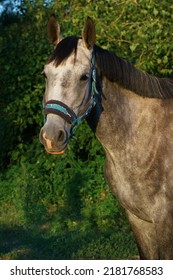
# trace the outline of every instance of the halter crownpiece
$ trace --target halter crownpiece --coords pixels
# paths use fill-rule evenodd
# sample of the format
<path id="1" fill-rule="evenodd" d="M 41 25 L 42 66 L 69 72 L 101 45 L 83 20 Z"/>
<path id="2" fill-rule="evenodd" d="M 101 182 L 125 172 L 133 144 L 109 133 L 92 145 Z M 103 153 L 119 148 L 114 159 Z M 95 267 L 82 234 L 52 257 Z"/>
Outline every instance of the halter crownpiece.
<path id="1" fill-rule="evenodd" d="M 71 136 L 73 135 L 75 130 L 76 130 L 77 125 L 81 123 L 83 119 L 85 119 L 92 109 L 96 104 L 96 98 L 99 94 L 98 89 L 97 91 L 96 85 L 97 81 L 96 80 L 96 76 L 95 59 L 93 51 L 92 50 L 91 63 L 91 68 L 88 83 L 88 95 L 90 98 L 86 105 L 84 107 L 83 111 L 80 116 L 77 116 L 74 111 L 70 108 L 64 103 L 60 101 L 54 100 L 50 100 L 43 104 L 43 107 L 45 119 L 46 122 L 46 116 L 51 113 L 57 115 L 61 117 L 67 122 L 72 125 L 71 132 Z"/>

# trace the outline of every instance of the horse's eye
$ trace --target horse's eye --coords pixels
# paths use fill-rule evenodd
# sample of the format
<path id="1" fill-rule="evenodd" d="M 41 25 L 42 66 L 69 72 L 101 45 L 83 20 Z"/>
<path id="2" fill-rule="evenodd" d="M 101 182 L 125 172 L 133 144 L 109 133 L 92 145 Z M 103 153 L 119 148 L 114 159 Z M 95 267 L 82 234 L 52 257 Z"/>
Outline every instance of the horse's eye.
<path id="1" fill-rule="evenodd" d="M 80 81 L 87 81 L 89 77 L 89 75 L 87 74 L 83 75 L 82 75 L 80 79 Z"/>

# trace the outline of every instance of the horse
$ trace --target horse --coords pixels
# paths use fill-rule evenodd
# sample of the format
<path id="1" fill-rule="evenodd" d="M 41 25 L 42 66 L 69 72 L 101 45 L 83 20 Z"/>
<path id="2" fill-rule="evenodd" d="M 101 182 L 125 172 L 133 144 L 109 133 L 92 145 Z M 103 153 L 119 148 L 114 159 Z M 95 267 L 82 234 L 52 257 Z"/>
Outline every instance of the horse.
<path id="1" fill-rule="evenodd" d="M 85 22 L 82 31 L 82 37 L 70 36 L 63 38 L 58 24 L 53 14 L 48 21 L 48 33 L 50 41 L 54 46 L 54 50 L 45 64 L 43 72 L 46 80 L 46 86 L 44 98 L 44 106 L 45 122 L 40 131 L 40 140 L 49 154 L 61 154 L 65 152 L 70 138 L 73 136 L 76 127 L 85 118 L 89 125 L 102 145 L 106 159 L 104 174 L 112 192 L 118 199 L 120 203 L 124 208 L 137 244 L 140 259 L 173 259 L 173 135 L 173 78 L 158 78 L 138 69 L 129 62 L 112 52 L 102 48 L 95 44 L 96 40 L 96 30 L 94 21 L 88 17 Z"/>

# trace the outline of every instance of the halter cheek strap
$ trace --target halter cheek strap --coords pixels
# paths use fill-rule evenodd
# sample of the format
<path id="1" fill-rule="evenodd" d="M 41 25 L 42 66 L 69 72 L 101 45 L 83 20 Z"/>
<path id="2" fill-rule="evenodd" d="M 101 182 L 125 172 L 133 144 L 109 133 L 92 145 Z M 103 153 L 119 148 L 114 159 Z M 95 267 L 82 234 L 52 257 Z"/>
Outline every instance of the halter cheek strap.
<path id="1" fill-rule="evenodd" d="M 85 106 L 84 104 L 84 107 L 80 115 L 78 117 L 75 113 L 75 112 L 64 103 L 60 101 L 54 100 L 50 100 L 43 104 L 45 118 L 49 113 L 57 115 L 61 117 L 72 126 L 71 131 L 71 136 L 73 135 L 77 125 L 81 123 L 83 119 L 85 119 L 92 109 L 96 104 L 96 96 L 100 94 L 97 90 L 96 85 L 96 74 L 95 61 L 94 56 L 92 51 L 91 65 L 91 69 L 88 82 L 88 92 L 89 100 Z"/>

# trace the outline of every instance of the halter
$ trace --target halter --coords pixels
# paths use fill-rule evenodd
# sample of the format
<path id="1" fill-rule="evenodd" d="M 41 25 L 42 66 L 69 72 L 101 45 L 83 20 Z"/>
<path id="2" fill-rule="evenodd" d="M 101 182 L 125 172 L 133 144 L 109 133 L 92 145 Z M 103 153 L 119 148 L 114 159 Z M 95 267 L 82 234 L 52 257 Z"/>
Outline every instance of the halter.
<path id="1" fill-rule="evenodd" d="M 57 115 L 61 117 L 72 126 L 70 134 L 73 136 L 77 126 L 81 123 L 83 119 L 85 119 L 92 109 L 96 104 L 97 98 L 95 97 L 99 95 L 99 93 L 96 87 L 96 76 L 95 59 L 93 51 L 92 50 L 91 62 L 91 66 L 88 83 L 88 95 L 90 98 L 86 105 L 84 106 L 83 111 L 78 117 L 75 113 L 75 112 L 64 103 L 60 101 L 54 100 L 50 100 L 43 104 L 44 113 L 45 117 L 45 122 L 46 120 L 46 116 L 51 113 Z"/>

